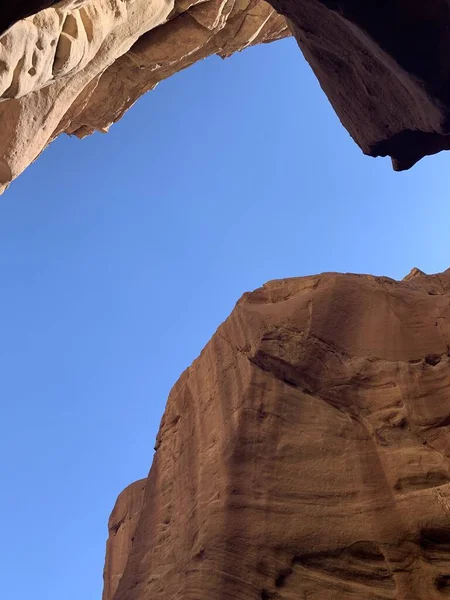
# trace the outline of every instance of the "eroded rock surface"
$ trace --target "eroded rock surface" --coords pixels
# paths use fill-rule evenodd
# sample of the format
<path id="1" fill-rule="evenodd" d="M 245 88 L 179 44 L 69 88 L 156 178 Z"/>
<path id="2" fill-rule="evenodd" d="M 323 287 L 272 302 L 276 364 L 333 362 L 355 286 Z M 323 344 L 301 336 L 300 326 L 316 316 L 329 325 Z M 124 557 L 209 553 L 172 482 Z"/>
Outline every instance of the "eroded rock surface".
<path id="1" fill-rule="evenodd" d="M 286 18 L 301 48 L 343 124 L 364 152 L 371 156 L 390 156 L 396 170 L 408 169 L 424 156 L 450 148 L 450 69 L 447 58 L 450 50 L 450 8 L 447 0 L 397 0 L 393 2 L 374 0 L 269 0 L 278 13 L 262 0 L 87 0 L 18 0 L 1 11 L 0 33 L 21 17 L 37 11 L 34 15 L 16 23 L 0 36 L 0 192 L 31 163 L 56 136 L 64 132 L 82 137 L 96 131 L 104 132 L 143 94 L 174 73 L 212 54 L 227 56 L 250 45 L 276 40 L 289 35 Z"/>
<path id="2" fill-rule="evenodd" d="M 262 0 L 90 0 L 63 0 L 53 6 L 17 23 L 0 36 L 0 192 L 31 163 L 56 136 L 64 132 L 82 137 L 96 130 L 104 132 L 145 92 L 155 87 L 159 81 L 211 54 L 225 56 L 251 45 L 285 37 L 289 33 L 285 20 Z"/>
<path id="3" fill-rule="evenodd" d="M 365 153 L 372 156 L 391 156 L 395 170 L 408 169 L 424 156 L 450 149 L 450 68 L 448 58 L 450 47 L 450 3 L 446 0 L 301 0 L 269 0 L 272 5 L 289 19 L 292 30 L 307 60 L 313 69 L 341 121 Z"/>
<path id="4" fill-rule="evenodd" d="M 0 14 L 0 34 L 2 33 L 16 22 L 24 18 L 40 11 L 56 3 L 57 0 L 15 0 L 8 2 L 4 2 Z"/>
<path id="5" fill-rule="evenodd" d="M 144 493 L 146 484 L 146 479 L 142 479 L 128 486 L 119 496 L 110 517 L 108 525 L 109 536 L 107 544 L 105 568 L 104 569 L 104 585 L 103 598 L 112 598 L 116 590 L 125 568 L 128 558 L 133 546 L 135 529 L 142 509 Z"/>
<path id="6" fill-rule="evenodd" d="M 139 482 L 136 500 L 125 500 L 137 509 L 116 508 L 111 523 L 125 523 L 113 532 L 108 543 L 107 566 L 119 552 L 120 560 L 105 570 L 105 600 L 202 600 L 306 600 L 439 600 L 450 595 L 450 271 L 429 277 L 416 268 L 401 283 L 385 277 L 331 274 L 275 281 L 244 295 L 193 365 L 183 373 L 171 392 L 159 432 L 153 464 L 145 486 L 142 507 L 135 526 L 135 516 L 141 501 Z M 109 580 L 123 570 L 117 588 Z"/>

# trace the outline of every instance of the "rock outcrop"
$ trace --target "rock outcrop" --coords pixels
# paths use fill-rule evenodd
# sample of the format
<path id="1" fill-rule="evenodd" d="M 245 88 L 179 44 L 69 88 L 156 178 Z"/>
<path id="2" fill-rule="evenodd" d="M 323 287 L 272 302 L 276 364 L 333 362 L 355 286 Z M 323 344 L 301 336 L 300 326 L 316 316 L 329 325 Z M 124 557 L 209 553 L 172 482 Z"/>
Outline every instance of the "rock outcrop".
<path id="1" fill-rule="evenodd" d="M 142 508 L 147 479 L 142 479 L 128 486 L 119 496 L 109 520 L 108 527 L 109 537 L 107 543 L 105 568 L 104 569 L 104 589 L 103 594 L 104 598 L 112 598 L 114 595 L 127 563 L 128 557 L 132 549 L 136 527 Z"/>
<path id="2" fill-rule="evenodd" d="M 278 13 L 262 0 L 80 0 L 20 0 L 1 10 L 0 32 L 11 25 L 0 37 L 0 192 L 31 163 L 54 138 L 63 132 L 83 137 L 95 131 L 105 132 L 143 94 L 174 73 L 213 53 L 225 57 L 250 45 L 277 40 L 290 34 L 285 18 L 343 124 L 364 152 L 371 156 L 391 156 L 395 170 L 407 169 L 424 156 L 450 148 L 450 69 L 446 63 L 450 47 L 450 9 L 447 0 L 397 0 L 393 2 L 374 0 L 269 0 Z M 39 12 L 12 25 L 14 21 L 35 11 Z"/>
<path id="3" fill-rule="evenodd" d="M 450 271 L 429 277 L 416 268 L 402 281 L 363 275 L 327 274 L 272 282 L 244 296 L 192 366 L 184 372 L 170 394 L 157 439 L 156 452 L 148 479 L 126 490 L 119 500 L 110 522 L 104 600 L 200 600 L 337 600 L 439 600 L 450 594 Z"/>
<path id="4" fill-rule="evenodd" d="M 279 39 L 289 34 L 285 20 L 262 0 L 63 0 L 53 6 L 15 24 L 0 37 L 0 192 L 32 162 L 55 137 L 64 132 L 82 137 L 96 130 L 104 132 L 145 92 L 155 87 L 159 81 L 211 54 L 225 57 L 250 45 Z"/>
<path id="5" fill-rule="evenodd" d="M 450 68 L 447 57 L 450 51 L 450 3 L 446 0 L 301 0 L 268 0 L 276 9 L 287 17 L 299 45 L 343 124 L 364 152 L 371 156 L 391 156 L 395 170 L 408 169 L 424 156 L 450 149 Z"/>

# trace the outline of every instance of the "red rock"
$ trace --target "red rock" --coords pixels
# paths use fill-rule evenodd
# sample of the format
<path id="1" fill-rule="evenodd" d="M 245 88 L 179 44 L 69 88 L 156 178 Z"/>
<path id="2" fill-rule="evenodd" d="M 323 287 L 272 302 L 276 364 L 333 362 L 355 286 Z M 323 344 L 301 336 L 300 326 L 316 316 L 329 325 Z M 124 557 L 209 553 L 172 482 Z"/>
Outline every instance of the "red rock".
<path id="1" fill-rule="evenodd" d="M 127 487 L 119 496 L 109 520 L 108 526 L 109 536 L 107 544 L 106 559 L 104 571 L 104 583 L 103 598 L 112 598 L 117 588 L 120 579 L 126 566 L 127 560 L 132 548 L 134 540 L 134 534 L 139 516 L 142 508 L 146 479 L 143 479 L 136 482 Z"/>
<path id="2" fill-rule="evenodd" d="M 252 293 L 246 293 L 192 366 L 184 372 L 170 394 L 157 440 L 157 448 L 139 514 L 141 482 L 118 501 L 111 523 L 131 519 L 120 540 L 114 531 L 108 543 L 105 600 L 306 600 L 383 600 L 437 600 L 450 594 L 450 271 L 430 277 L 415 269 L 401 283 L 385 277 L 332 274 L 273 281 Z M 108 580 L 123 573 L 116 590 Z"/>
<path id="3" fill-rule="evenodd" d="M 447 0 L 301 0 L 269 0 L 273 7 L 288 18 L 299 45 L 343 124 L 365 153 L 371 156 L 391 156 L 395 170 L 408 169 L 424 156 L 450 149 L 450 68 L 447 57 L 450 51 L 450 6 Z"/>

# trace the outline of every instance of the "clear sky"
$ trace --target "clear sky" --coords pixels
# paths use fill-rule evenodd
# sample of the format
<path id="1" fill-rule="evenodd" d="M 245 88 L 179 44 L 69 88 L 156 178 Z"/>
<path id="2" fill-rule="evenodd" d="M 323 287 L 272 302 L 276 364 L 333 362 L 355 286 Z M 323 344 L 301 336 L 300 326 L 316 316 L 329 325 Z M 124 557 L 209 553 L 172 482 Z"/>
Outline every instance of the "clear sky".
<path id="1" fill-rule="evenodd" d="M 292 39 L 270 45 L 251 49 L 228 60 L 209 59 L 167 81 L 138 102 L 108 135 L 97 134 L 83 141 L 60 137 L 0 199 L 0 270 L 2 287 L 0 348 L 2 413 L 0 433 L 2 542 L 0 549 L 3 598 L 14 600 L 100 600 L 107 518 L 118 493 L 129 483 L 146 475 L 152 460 L 154 440 L 168 393 L 183 369 L 191 363 L 241 295 L 271 279 L 326 271 L 367 272 L 402 278 L 414 265 L 430 273 L 449 268 L 449 154 L 425 159 L 410 172 L 393 173 L 389 160 L 365 158 L 340 124 Z"/>

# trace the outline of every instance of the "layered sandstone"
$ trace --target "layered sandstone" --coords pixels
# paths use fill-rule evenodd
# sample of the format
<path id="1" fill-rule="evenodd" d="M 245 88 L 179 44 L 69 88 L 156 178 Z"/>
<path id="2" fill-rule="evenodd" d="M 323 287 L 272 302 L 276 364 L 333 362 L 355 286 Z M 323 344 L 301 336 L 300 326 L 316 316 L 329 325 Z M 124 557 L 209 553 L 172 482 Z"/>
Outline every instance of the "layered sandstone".
<path id="1" fill-rule="evenodd" d="M 326 274 L 271 282 L 252 293 L 246 293 L 192 366 L 184 372 L 170 394 L 157 439 L 156 452 L 147 481 L 128 489 L 118 502 L 110 522 L 104 600 L 230 600 L 337 600 L 438 600 L 450 594 L 450 271 L 429 277 L 416 268 L 402 281 L 363 275 Z"/>
<path id="2" fill-rule="evenodd" d="M 82 137 L 96 130 L 104 132 L 145 92 L 155 87 L 159 81 L 211 54 L 218 54 L 224 57 L 253 44 L 271 41 L 288 35 L 287 23 L 263 0 L 67 0 L 63 0 L 44 10 L 18 22 L 0 36 L 0 192 L 32 162 L 55 137 L 64 132 Z"/>

